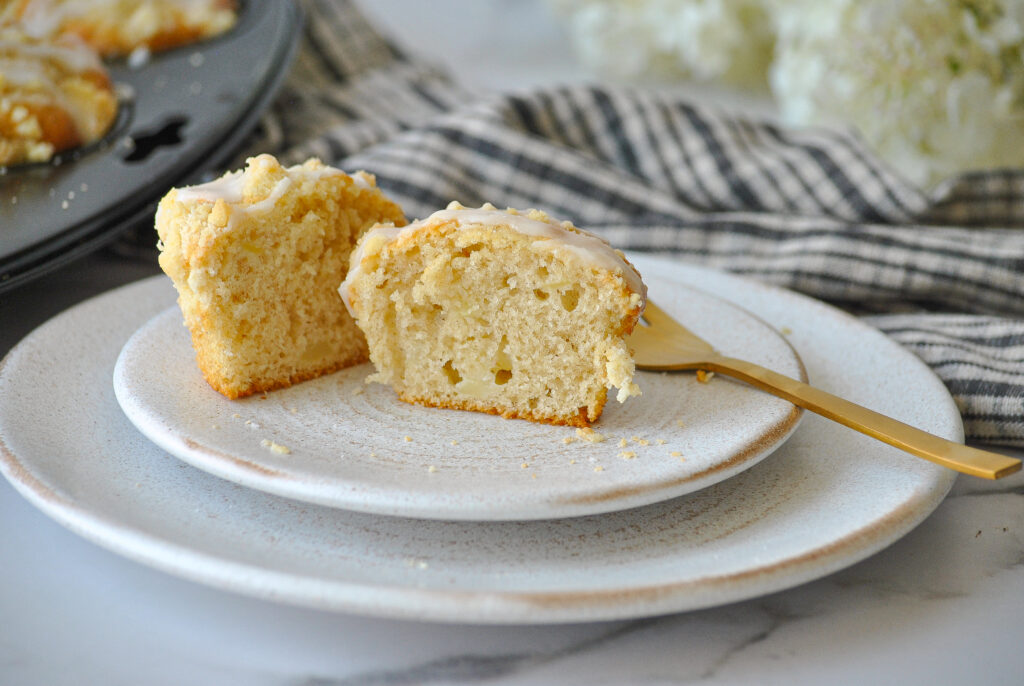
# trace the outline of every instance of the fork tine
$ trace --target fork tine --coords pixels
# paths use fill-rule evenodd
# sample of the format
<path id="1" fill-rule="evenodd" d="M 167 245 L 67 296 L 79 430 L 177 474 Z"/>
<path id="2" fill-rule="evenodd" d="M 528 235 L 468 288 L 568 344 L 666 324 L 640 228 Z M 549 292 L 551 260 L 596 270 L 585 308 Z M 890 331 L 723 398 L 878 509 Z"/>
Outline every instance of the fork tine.
<path id="1" fill-rule="evenodd" d="M 643 338 L 649 341 L 659 340 L 663 343 L 668 340 L 672 340 L 674 348 L 683 343 L 689 351 L 701 350 L 703 354 L 717 354 L 712 345 L 690 330 L 652 302 L 647 301 L 644 316 L 649 326 L 635 328 L 632 335 L 634 341 Z M 641 358 L 638 358 L 638 364 L 642 366 Z"/>
<path id="2" fill-rule="evenodd" d="M 671 327 L 676 329 L 683 328 L 676 320 L 650 300 L 648 300 L 642 317 L 652 326 L 663 327 Z"/>
<path id="3" fill-rule="evenodd" d="M 658 322 L 659 318 L 663 318 L 667 316 L 661 309 L 651 301 L 647 300 L 642 314 L 642 318 L 647 321 L 649 325 L 654 325 Z"/>
<path id="4" fill-rule="evenodd" d="M 628 344 L 633 354 L 637 369 L 652 371 L 691 369 L 698 367 L 717 354 L 711 345 L 691 332 L 665 312 L 649 301 L 644 316 L 648 320 L 649 326 L 636 326 L 628 338 Z"/>

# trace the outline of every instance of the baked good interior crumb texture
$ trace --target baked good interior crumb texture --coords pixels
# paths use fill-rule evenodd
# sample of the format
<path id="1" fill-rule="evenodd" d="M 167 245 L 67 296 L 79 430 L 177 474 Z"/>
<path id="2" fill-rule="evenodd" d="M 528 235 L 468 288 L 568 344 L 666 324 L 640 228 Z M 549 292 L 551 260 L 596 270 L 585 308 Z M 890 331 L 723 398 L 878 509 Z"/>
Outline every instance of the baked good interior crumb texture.
<path id="1" fill-rule="evenodd" d="M 552 424 L 586 426 L 600 417 L 609 387 L 618 387 L 618 401 L 641 393 L 633 381 L 634 363 L 625 341 L 641 314 L 647 293 L 637 271 L 602 239 L 537 211 L 496 210 L 491 204 L 474 210 L 455 204 L 405 228 L 376 227 L 362 237 L 341 292 L 367 338 L 376 373 L 370 379 L 392 385 L 403 400 L 430 406 L 479 411 Z"/>
<path id="2" fill-rule="evenodd" d="M 64 36 L 51 40 L 38 39 L 13 26 L 0 27 L 0 166 L 50 160 L 55 154 L 99 140 L 109 129 L 116 117 L 118 106 L 107 72 L 98 58 L 83 44 L 72 36 Z"/>
<path id="3" fill-rule="evenodd" d="M 0 12 L 0 21 L 17 21 L 28 33 L 43 37 L 70 33 L 78 36 L 104 57 L 124 56 L 139 48 L 157 51 L 178 47 L 215 36 L 231 28 L 236 22 L 236 2 L 232 0 L 0 0 L 8 6 Z"/>
<path id="4" fill-rule="evenodd" d="M 208 184 L 171 190 L 160 202 L 156 216 L 161 268 L 171 277 L 179 294 L 178 300 L 195 349 L 198 365 L 209 385 L 231 399 L 287 386 L 367 360 L 366 341 L 348 314 L 336 287 L 345 278 L 352 249 L 361 233 L 377 222 L 406 223 L 401 209 L 378 191 L 373 177 L 360 171 L 351 176 L 314 160 L 286 169 L 270 154 L 248 159 L 246 170 L 234 172 Z"/>

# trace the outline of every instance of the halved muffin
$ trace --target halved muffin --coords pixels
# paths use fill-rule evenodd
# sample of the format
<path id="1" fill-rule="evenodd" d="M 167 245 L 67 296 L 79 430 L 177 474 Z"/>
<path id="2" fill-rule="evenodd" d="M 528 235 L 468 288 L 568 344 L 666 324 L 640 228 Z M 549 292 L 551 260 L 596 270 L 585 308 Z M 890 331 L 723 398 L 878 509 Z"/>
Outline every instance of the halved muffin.
<path id="1" fill-rule="evenodd" d="M 618 387 L 618 401 L 640 392 L 633 380 L 634 363 L 624 341 L 642 312 L 647 292 L 637 271 L 603 239 L 536 211 L 499 210 L 488 204 L 474 210 L 456 204 L 406 227 L 376 226 L 361 238 L 340 291 L 367 340 L 376 372 L 370 379 L 392 385 L 403 400 L 431 406 L 480 411 L 553 424 L 586 426 L 600 417 L 609 387 Z"/>
<path id="2" fill-rule="evenodd" d="M 178 300 L 196 352 L 198 365 L 208 383 L 230 399 L 279 388 L 367 360 L 366 343 L 337 293 L 337 284 L 346 276 L 350 255 L 360 234 L 375 223 L 385 221 L 400 225 L 405 222 L 401 209 L 382 194 L 371 175 L 359 171 L 351 176 L 314 160 L 286 169 L 268 154 L 249 159 L 246 167 L 207 184 L 171 190 L 160 202 L 156 215 L 161 267 L 171 277 L 179 294 Z"/>

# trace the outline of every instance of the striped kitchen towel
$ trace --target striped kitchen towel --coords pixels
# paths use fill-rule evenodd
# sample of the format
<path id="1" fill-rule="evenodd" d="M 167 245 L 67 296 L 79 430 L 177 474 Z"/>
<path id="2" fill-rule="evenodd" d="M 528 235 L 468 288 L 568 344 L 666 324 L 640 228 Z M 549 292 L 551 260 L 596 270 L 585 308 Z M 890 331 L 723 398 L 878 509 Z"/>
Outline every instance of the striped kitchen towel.
<path id="1" fill-rule="evenodd" d="M 601 86 L 554 88 L 512 95 L 471 93 L 451 81 L 443 72 L 410 58 L 380 36 L 348 0 L 306 0 L 305 42 L 285 87 L 248 150 L 274 152 L 292 163 L 314 155 L 348 169 L 366 169 L 377 175 L 379 185 L 413 217 L 424 216 L 456 199 L 469 206 L 488 201 L 516 207 L 538 207 L 599 233 L 619 248 L 678 256 L 796 290 L 855 312 L 923 358 L 943 379 L 958 402 L 970 439 L 1024 446 L 1024 170 L 967 174 L 926 193 L 910 185 L 884 165 L 852 134 L 822 130 L 789 130 L 650 91 Z"/>

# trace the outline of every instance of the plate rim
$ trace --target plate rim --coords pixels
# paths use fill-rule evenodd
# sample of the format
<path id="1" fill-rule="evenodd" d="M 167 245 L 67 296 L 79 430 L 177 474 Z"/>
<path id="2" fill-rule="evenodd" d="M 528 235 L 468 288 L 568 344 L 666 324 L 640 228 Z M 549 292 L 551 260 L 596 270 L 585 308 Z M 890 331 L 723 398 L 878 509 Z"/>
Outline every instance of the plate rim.
<path id="1" fill-rule="evenodd" d="M 653 475 L 640 482 L 621 481 L 594 483 L 590 490 L 547 494 L 513 506 L 498 507 L 475 492 L 440 501 L 428 491 L 403 489 L 384 482 L 339 481 L 337 491 L 325 490 L 325 474 L 299 469 L 281 471 L 276 465 L 261 460 L 259 455 L 208 445 L 209 434 L 188 434 L 173 425 L 165 414 L 157 413 L 125 385 L 127 370 L 140 363 L 138 345 L 166 332 L 170 319 L 182 327 L 179 307 L 173 304 L 139 326 L 121 348 L 113 369 L 114 394 L 123 413 L 141 434 L 164 451 L 187 464 L 233 483 L 304 503 L 371 514 L 437 521 L 515 521 L 555 519 L 594 515 L 649 505 L 706 488 L 751 468 L 783 446 L 799 426 L 806 412 L 793 404 L 781 409 L 742 446 L 697 472 Z M 803 381 L 807 380 L 806 367 L 793 345 L 772 326 L 749 311 L 701 289 L 666 279 L 657 279 L 664 284 L 678 286 L 715 304 L 729 307 L 738 317 L 751 320 L 773 332 L 775 342 L 789 354 Z M 508 430 L 514 433 L 516 425 L 508 425 Z"/>
<path id="2" fill-rule="evenodd" d="M 223 590 L 313 608 L 397 619 L 484 624 L 537 624 L 620 619 L 699 609 L 761 596 L 817 579 L 849 566 L 892 544 L 923 521 L 941 503 L 956 477 L 956 473 L 936 467 L 934 479 L 905 500 L 899 508 L 848 533 L 846 547 L 831 543 L 774 565 L 766 583 L 761 565 L 735 575 L 707 575 L 694 580 L 578 594 L 512 591 L 508 592 L 367 585 L 279 572 L 258 565 L 244 564 L 174 543 L 129 525 L 91 512 L 51 488 L 10 450 L 0 421 L 0 470 L 16 490 L 52 519 L 88 540 L 142 564 Z M 869 332 L 903 352 L 942 389 L 946 389 L 925 364 L 872 327 L 819 301 L 773 286 L 758 283 L 771 291 L 837 314 L 862 331 Z M 695 272 L 715 272 L 741 285 L 750 280 L 697 265 L 641 256 L 638 262 Z M 36 329 L 0 361 L 0 388 L 5 380 L 5 372 L 16 351 L 28 346 L 50 326 L 58 326 L 66 311 Z M 165 277 L 158 275 L 101 294 L 82 303 L 121 297 L 124 292 L 148 290 Z M 962 423 L 955 421 L 942 434 L 954 440 L 963 440 Z M 941 398 L 951 418 L 960 416 L 947 390 Z M 709 584 L 697 598 L 690 592 L 695 584 Z M 649 598 L 648 604 L 635 602 L 638 594 Z"/>

